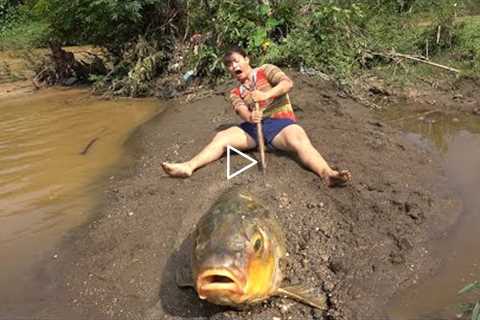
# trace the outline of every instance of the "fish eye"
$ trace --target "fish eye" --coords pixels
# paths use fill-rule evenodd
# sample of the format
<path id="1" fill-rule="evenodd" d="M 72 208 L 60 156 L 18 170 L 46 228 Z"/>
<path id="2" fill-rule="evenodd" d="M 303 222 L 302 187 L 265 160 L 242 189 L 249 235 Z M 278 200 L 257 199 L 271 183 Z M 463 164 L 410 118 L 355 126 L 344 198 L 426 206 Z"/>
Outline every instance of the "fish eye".
<path id="1" fill-rule="evenodd" d="M 261 240 L 260 238 L 256 240 L 254 244 L 254 248 L 255 252 L 257 252 L 261 249 L 263 244 L 262 239 Z"/>

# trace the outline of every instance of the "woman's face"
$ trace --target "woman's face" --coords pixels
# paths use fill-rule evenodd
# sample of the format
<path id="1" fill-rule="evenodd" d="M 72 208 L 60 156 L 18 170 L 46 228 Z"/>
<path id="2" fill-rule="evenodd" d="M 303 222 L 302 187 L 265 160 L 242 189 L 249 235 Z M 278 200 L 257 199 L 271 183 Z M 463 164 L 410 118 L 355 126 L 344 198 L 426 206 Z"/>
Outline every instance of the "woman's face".
<path id="1" fill-rule="evenodd" d="M 242 83 L 246 81 L 249 77 L 252 69 L 249 64 L 249 57 L 244 57 L 238 53 L 234 53 L 230 55 L 228 63 L 227 61 L 226 68 L 235 79 Z"/>

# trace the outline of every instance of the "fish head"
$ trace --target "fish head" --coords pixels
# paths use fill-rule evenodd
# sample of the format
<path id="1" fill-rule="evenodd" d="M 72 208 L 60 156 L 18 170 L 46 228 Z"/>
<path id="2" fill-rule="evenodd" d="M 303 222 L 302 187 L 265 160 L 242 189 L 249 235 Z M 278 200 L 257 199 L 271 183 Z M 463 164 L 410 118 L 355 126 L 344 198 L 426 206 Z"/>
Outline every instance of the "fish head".
<path id="1" fill-rule="evenodd" d="M 215 304 L 237 306 L 262 300 L 268 297 L 277 287 L 281 279 L 280 271 L 278 267 L 278 261 L 281 255 L 280 244 L 274 231 L 266 222 L 256 219 L 234 219 L 226 223 L 208 235 L 197 237 L 195 256 L 197 263 L 195 286 L 199 297 Z"/>

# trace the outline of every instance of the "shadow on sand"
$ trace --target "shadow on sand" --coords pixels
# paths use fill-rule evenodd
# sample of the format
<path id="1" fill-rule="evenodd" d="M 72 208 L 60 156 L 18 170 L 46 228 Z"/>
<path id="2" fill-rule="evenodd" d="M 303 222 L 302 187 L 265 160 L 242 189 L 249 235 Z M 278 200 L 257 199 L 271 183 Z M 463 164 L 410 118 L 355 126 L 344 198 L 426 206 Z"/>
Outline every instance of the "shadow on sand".
<path id="1" fill-rule="evenodd" d="M 177 270 L 188 273 L 190 272 L 190 256 L 192 251 L 193 239 L 193 233 L 191 233 L 182 243 L 176 252 L 171 255 L 167 262 L 163 273 L 161 285 L 159 293 L 159 300 L 155 306 L 148 311 L 146 319 L 158 319 L 162 316 L 168 315 L 173 317 L 192 318 L 204 317 L 209 318 L 218 313 L 223 312 L 230 309 L 223 307 L 214 305 L 199 299 L 193 288 L 180 288 L 177 286 L 176 279 Z"/>

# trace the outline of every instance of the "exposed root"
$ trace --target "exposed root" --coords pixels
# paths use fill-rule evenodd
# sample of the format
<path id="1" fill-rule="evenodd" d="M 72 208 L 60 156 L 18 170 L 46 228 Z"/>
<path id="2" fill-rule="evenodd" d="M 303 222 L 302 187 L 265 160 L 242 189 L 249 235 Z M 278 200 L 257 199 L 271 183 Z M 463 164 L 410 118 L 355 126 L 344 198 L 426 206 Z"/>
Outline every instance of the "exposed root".
<path id="1" fill-rule="evenodd" d="M 92 62 L 88 63 L 81 60 L 77 60 L 72 52 L 65 51 L 58 43 L 50 43 L 50 53 L 47 59 L 45 59 L 34 68 L 38 70 L 32 80 L 33 83 L 37 88 L 43 85 L 53 85 L 57 84 L 66 85 L 71 85 L 80 82 L 88 81 L 90 75 L 106 74 L 106 68 L 102 60 L 98 56 L 94 55 Z"/>

